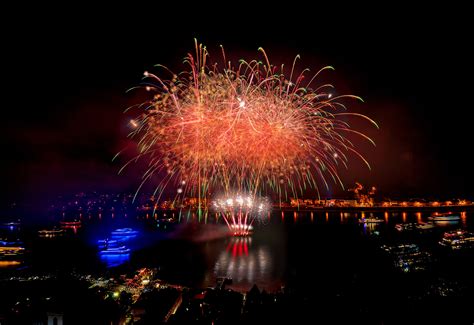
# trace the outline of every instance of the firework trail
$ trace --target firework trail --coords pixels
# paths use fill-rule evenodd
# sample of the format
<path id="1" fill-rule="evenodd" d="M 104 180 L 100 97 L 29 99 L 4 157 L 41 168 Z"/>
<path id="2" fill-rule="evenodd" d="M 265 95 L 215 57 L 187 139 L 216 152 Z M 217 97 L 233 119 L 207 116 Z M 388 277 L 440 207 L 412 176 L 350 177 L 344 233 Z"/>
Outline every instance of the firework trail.
<path id="1" fill-rule="evenodd" d="M 222 65 L 208 63 L 209 55 L 205 47 L 195 42 L 195 55 L 188 54 L 184 61 L 188 69 L 176 74 L 161 65 L 156 66 L 163 72 L 159 74 L 145 72 L 142 87 L 151 93 L 150 99 L 134 108 L 140 108 L 141 114 L 131 121 L 133 129 L 129 136 L 138 140 L 138 155 L 126 163 L 123 168 L 140 158 L 148 159 L 148 166 L 139 189 L 154 175 L 160 175 L 161 179 L 154 194 L 159 198 L 166 188 L 175 188 L 177 199 L 187 196 L 206 197 L 210 191 L 227 193 L 250 193 L 253 198 L 270 192 L 282 199 L 290 195 L 298 197 L 308 188 L 314 188 L 320 194 L 320 188 L 328 187 L 329 180 L 344 186 L 338 174 L 338 168 L 346 167 L 350 155 L 360 158 L 370 167 L 368 163 L 346 136 L 352 133 L 374 143 L 371 139 L 361 132 L 351 129 L 347 121 L 348 116 L 362 118 L 377 126 L 373 120 L 361 114 L 347 112 L 343 101 L 347 99 L 362 100 L 354 95 L 334 95 L 333 85 L 319 82 L 321 72 L 334 69 L 330 66 L 324 67 L 307 79 L 308 68 L 299 74 L 295 73 L 296 56 L 289 71 L 271 64 L 264 50 L 259 48 L 263 62 L 255 60 L 247 61 L 241 60 L 235 65 L 226 59 L 226 55 L 222 47 Z"/>

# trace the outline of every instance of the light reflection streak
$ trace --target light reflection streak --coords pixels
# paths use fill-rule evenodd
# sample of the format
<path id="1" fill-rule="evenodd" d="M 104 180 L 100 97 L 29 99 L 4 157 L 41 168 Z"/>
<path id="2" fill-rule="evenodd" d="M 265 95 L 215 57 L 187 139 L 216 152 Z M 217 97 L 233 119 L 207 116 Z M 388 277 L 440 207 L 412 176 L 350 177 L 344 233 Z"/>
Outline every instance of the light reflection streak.
<path id="1" fill-rule="evenodd" d="M 223 276 L 232 278 L 237 283 L 245 283 L 252 284 L 256 282 L 257 278 L 265 278 L 270 276 L 269 271 L 269 266 L 271 265 L 272 261 L 270 253 L 266 247 L 259 247 L 257 251 L 251 250 L 252 241 L 252 237 L 230 237 L 225 250 L 221 252 L 214 266 L 214 274 L 217 278 Z"/>

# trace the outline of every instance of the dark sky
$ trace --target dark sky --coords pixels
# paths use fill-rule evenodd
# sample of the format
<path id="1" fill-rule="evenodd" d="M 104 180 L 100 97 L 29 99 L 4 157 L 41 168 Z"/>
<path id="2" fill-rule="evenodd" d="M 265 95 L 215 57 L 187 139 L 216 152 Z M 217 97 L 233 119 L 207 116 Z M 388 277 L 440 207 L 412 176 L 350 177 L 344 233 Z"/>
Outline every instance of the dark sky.
<path id="1" fill-rule="evenodd" d="M 182 58 L 192 49 L 194 36 L 207 45 L 213 56 L 218 56 L 218 45 L 223 44 L 229 53 L 247 57 L 258 55 L 257 48 L 263 46 L 275 62 L 285 61 L 289 64 L 296 54 L 302 55 L 301 65 L 316 69 L 326 65 L 333 65 L 337 71 L 326 75 L 334 81 L 338 89 L 362 96 L 366 104 L 349 106 L 375 119 L 382 129 L 367 131 L 377 143 L 377 148 L 360 147 L 373 166 L 370 172 L 356 163 L 351 170 L 342 173 L 348 185 L 357 180 L 378 186 L 382 194 L 393 197 L 474 197 L 471 151 L 472 127 L 471 123 L 473 62 L 472 35 L 464 8 L 433 8 L 414 11 L 404 8 L 380 9 L 378 13 L 342 16 L 337 12 L 321 14 L 265 19 L 256 12 L 249 16 L 228 17 L 224 14 L 195 17 L 190 20 L 183 17 L 164 18 L 175 15 L 172 11 L 149 12 L 144 8 L 143 17 L 105 12 L 66 10 L 61 14 L 31 11 L 3 24 L 2 69 L 6 85 L 2 110 L 5 122 L 1 143 L 3 151 L 1 165 L 5 202 L 41 199 L 61 193 L 88 190 L 134 190 L 138 185 L 138 172 L 131 171 L 122 176 L 116 175 L 120 165 L 111 162 L 112 156 L 126 144 L 125 134 L 127 118 L 122 112 L 128 105 L 137 102 L 137 96 L 124 93 L 127 89 L 138 84 L 144 71 L 159 63 L 180 69 Z"/>

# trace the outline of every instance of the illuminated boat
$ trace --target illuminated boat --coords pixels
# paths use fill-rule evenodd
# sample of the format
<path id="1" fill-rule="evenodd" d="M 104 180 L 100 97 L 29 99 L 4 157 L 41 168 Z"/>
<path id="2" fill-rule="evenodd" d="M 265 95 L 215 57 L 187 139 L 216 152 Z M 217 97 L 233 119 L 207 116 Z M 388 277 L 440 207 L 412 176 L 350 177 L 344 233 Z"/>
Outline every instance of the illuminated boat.
<path id="1" fill-rule="evenodd" d="M 52 228 L 54 229 L 46 230 L 39 230 L 38 233 L 39 237 L 46 238 L 52 238 L 60 236 L 64 234 L 64 230 L 62 229 Z"/>
<path id="2" fill-rule="evenodd" d="M 3 223 L 2 226 L 3 228 L 7 228 L 11 230 L 12 231 L 18 229 L 21 225 L 21 223 L 19 221 L 17 222 L 14 221 L 12 222 Z"/>
<path id="3" fill-rule="evenodd" d="M 156 227 L 160 229 L 161 230 L 169 231 L 174 229 L 177 223 L 176 219 L 172 218 L 164 218 L 162 219 L 157 219 L 156 222 Z"/>
<path id="4" fill-rule="evenodd" d="M 5 223 L 2 225 L 9 227 L 17 227 L 21 225 L 20 222 L 7 222 L 9 223 Z"/>
<path id="5" fill-rule="evenodd" d="M 137 236 L 139 232 L 138 231 L 131 228 L 120 228 L 111 232 L 111 238 L 117 240 L 125 241 L 130 240 L 136 237 L 138 237 Z"/>
<path id="6" fill-rule="evenodd" d="M 76 220 L 72 221 L 60 221 L 60 224 L 62 228 L 77 228 L 81 227 L 81 221 L 79 220 Z"/>
<path id="7" fill-rule="evenodd" d="M 0 240 L 0 247 L 7 246 L 20 246 L 24 243 L 23 242 L 19 241 L 12 241 Z"/>
<path id="8" fill-rule="evenodd" d="M 428 265 L 432 261 L 431 254 L 426 251 L 420 249 L 419 245 L 407 243 L 409 244 L 389 245 L 382 245 L 381 248 L 385 251 L 391 256 L 393 264 L 396 268 L 404 272 L 422 271 L 427 269 Z"/>
<path id="9" fill-rule="evenodd" d="M 416 227 L 418 230 L 429 230 L 435 228 L 435 225 L 431 223 L 420 223 L 422 224 L 417 224 Z"/>
<path id="10" fill-rule="evenodd" d="M 110 247 L 99 252 L 102 255 L 126 255 L 130 253 L 130 249 L 125 246 L 122 246 L 118 247 Z"/>
<path id="11" fill-rule="evenodd" d="M 122 241 L 111 239 L 106 238 L 106 239 L 97 241 L 99 249 L 117 248 L 118 247 L 122 244 Z"/>
<path id="12" fill-rule="evenodd" d="M 17 246 L 0 246 L 0 259 L 2 260 L 11 257 L 15 257 L 20 255 L 23 254 L 25 249 L 23 247 Z"/>
<path id="13" fill-rule="evenodd" d="M 23 243 L 19 241 L 15 241 L 1 240 L 0 243 L 0 268 L 14 267 L 22 264 L 21 259 L 25 252 L 25 248 L 21 246 Z"/>
<path id="14" fill-rule="evenodd" d="M 437 213 L 427 219 L 437 222 L 442 221 L 458 222 L 456 221 L 459 221 L 461 219 L 459 215 L 454 214 L 450 213 L 443 213 L 441 214 Z"/>
<path id="15" fill-rule="evenodd" d="M 110 240 L 107 238 L 103 240 L 99 240 L 97 241 L 99 245 L 112 245 L 119 242 L 120 241 L 114 240 Z"/>
<path id="16" fill-rule="evenodd" d="M 120 228 L 111 232 L 112 236 L 134 236 L 138 235 L 138 231 L 135 230 L 131 228 Z"/>
<path id="17" fill-rule="evenodd" d="M 383 219 L 375 218 L 362 218 L 357 221 L 360 223 L 383 223 L 384 221 Z"/>
<path id="18" fill-rule="evenodd" d="M 454 250 L 465 248 L 470 248 L 474 247 L 474 234 L 468 232 L 464 230 L 460 230 L 449 231 L 444 233 L 442 239 L 438 243 L 443 246 L 448 247 Z"/>
<path id="19" fill-rule="evenodd" d="M 160 218 L 162 219 L 157 219 L 157 223 L 160 224 L 164 225 L 168 224 L 172 224 L 176 223 L 176 219 L 172 218 Z"/>
<path id="20" fill-rule="evenodd" d="M 401 232 L 408 231 L 412 231 L 416 229 L 416 224 L 412 223 L 400 223 L 395 225 L 395 229 Z"/>

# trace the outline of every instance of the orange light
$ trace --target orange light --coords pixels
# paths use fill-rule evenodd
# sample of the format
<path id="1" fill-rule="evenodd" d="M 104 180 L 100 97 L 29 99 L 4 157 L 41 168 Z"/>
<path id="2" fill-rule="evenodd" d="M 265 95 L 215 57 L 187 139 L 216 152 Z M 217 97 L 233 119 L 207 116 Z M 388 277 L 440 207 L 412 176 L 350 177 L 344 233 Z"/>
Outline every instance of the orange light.
<path id="1" fill-rule="evenodd" d="M 0 267 L 4 267 L 20 265 L 22 263 L 18 261 L 0 261 Z"/>
<path id="2" fill-rule="evenodd" d="M 423 223 L 422 222 L 421 212 L 417 212 L 416 214 L 417 218 L 417 222 L 419 223 Z"/>

